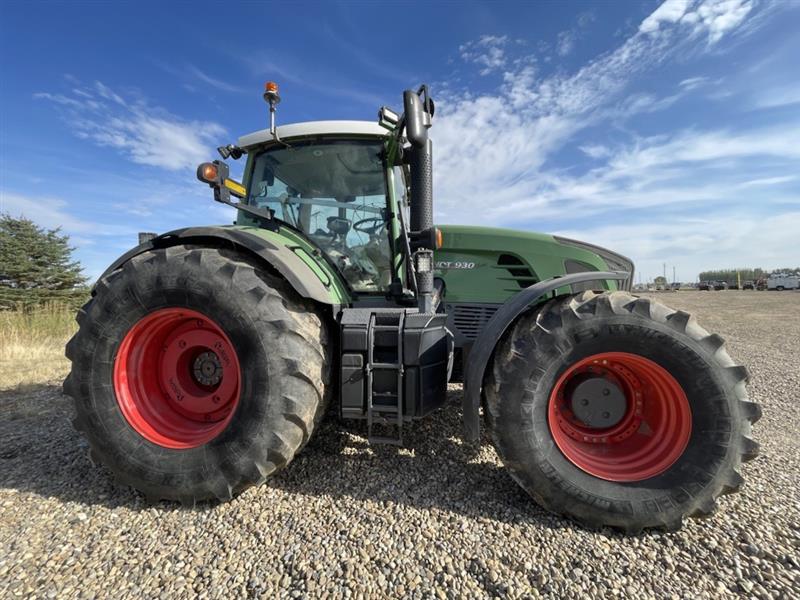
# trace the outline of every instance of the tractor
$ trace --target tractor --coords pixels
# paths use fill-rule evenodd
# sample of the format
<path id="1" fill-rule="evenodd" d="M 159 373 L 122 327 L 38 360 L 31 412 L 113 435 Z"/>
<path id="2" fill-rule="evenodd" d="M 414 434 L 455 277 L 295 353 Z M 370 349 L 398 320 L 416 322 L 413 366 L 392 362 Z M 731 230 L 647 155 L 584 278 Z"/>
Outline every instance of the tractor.
<path id="1" fill-rule="evenodd" d="M 237 218 L 232 225 L 187 227 L 148 239 L 113 262 L 94 285 L 91 299 L 77 313 L 78 331 L 65 349 L 72 366 L 63 388 L 75 405 L 74 426 L 87 438 L 92 459 L 153 501 L 224 501 L 286 468 L 330 412 L 360 425 L 371 443 L 401 444 L 409 426 L 446 405 L 448 382 L 463 382 L 462 406 L 465 443 L 490 439 L 509 474 L 539 505 L 593 528 L 609 526 L 633 533 L 647 528 L 678 529 L 685 518 L 712 514 L 719 496 L 741 488 L 740 466 L 759 452 L 750 430 L 762 411 L 746 394 L 747 370 L 728 357 L 722 337 L 706 332 L 690 314 L 630 293 L 635 267 L 625 256 L 588 243 L 538 233 L 483 227 L 434 224 L 432 125 L 435 107 L 427 86 L 404 91 L 402 113 L 383 106 L 376 122 L 322 121 L 276 126 L 277 85 L 269 82 L 263 96 L 269 107 L 268 127 L 217 149 L 223 159 L 199 165 L 196 175 Z M 227 161 L 245 157 L 242 182 L 232 179 Z"/>

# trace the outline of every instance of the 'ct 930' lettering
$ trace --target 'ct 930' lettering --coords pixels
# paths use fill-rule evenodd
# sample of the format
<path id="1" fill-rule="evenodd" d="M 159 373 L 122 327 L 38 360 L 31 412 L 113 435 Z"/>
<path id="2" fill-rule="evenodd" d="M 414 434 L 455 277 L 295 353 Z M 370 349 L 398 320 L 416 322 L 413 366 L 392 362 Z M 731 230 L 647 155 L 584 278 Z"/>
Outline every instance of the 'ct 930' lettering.
<path id="1" fill-rule="evenodd" d="M 434 264 L 436 269 L 474 269 L 477 265 L 473 262 L 459 261 L 438 261 Z"/>

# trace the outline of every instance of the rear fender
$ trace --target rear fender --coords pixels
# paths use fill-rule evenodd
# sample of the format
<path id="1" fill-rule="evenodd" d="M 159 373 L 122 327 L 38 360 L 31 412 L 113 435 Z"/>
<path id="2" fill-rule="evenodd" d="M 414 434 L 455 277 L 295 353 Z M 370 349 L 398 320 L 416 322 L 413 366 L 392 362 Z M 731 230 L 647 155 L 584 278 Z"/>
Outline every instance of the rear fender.
<path id="1" fill-rule="evenodd" d="M 463 399 L 464 435 L 466 442 L 478 442 L 480 432 L 479 413 L 484 375 L 498 342 L 509 327 L 521 315 L 545 299 L 550 294 L 554 296 L 559 288 L 589 281 L 606 280 L 625 280 L 631 275 L 627 272 L 594 271 L 570 274 L 541 281 L 526 288 L 507 300 L 491 318 L 471 346 L 466 358 Z"/>
<path id="2" fill-rule="evenodd" d="M 241 230 L 225 227 L 216 227 L 211 226 L 179 229 L 158 236 L 132 249 L 121 256 L 101 275 L 101 279 L 120 267 L 132 258 L 149 250 L 183 244 L 211 245 L 236 250 L 264 261 L 273 268 L 302 296 L 326 304 L 337 304 L 339 300 L 333 281 L 329 277 L 321 279 L 299 255 L 287 247 L 275 244 L 263 238 Z"/>

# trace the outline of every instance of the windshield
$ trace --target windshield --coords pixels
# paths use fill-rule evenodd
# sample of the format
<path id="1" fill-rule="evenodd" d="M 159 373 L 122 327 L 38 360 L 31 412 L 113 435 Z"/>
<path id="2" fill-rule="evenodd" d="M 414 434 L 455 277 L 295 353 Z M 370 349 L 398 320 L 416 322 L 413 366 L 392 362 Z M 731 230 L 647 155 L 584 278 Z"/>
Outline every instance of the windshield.
<path id="1" fill-rule="evenodd" d="M 379 292 L 388 289 L 391 279 L 391 256 L 387 223 L 386 182 L 381 155 L 383 142 L 370 140 L 329 140 L 268 149 L 255 158 L 249 189 L 248 204 L 274 211 L 274 216 L 301 230 L 314 240 L 338 267 L 354 290 L 364 292 Z"/>

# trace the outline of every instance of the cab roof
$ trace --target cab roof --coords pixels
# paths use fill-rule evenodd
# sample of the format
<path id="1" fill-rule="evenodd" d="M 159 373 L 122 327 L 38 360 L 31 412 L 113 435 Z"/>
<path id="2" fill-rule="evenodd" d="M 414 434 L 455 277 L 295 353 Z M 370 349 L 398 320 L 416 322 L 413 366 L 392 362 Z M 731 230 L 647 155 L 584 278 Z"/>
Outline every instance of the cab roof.
<path id="1" fill-rule="evenodd" d="M 376 122 L 365 121 L 330 120 L 332 121 L 314 121 L 282 125 L 277 127 L 277 134 L 280 139 L 285 140 L 304 137 L 324 135 L 331 135 L 386 136 L 388 132 Z M 248 149 L 261 144 L 272 142 L 273 138 L 268 128 L 239 137 L 238 146 L 244 149 Z"/>

